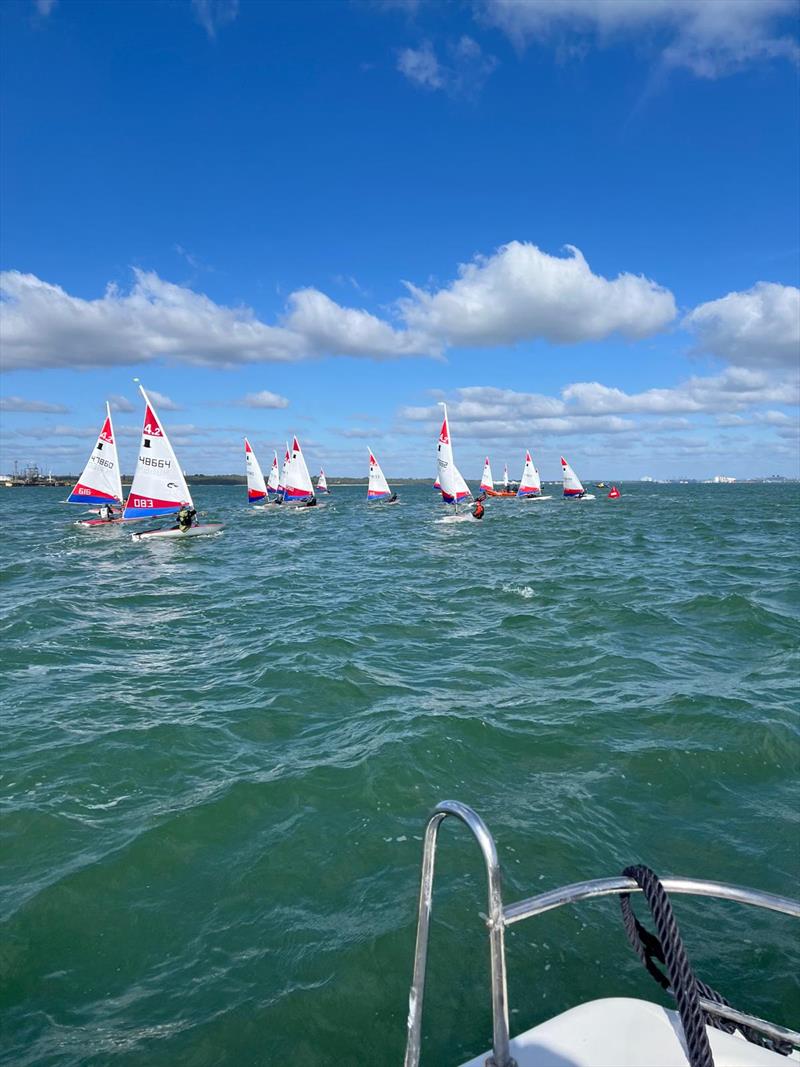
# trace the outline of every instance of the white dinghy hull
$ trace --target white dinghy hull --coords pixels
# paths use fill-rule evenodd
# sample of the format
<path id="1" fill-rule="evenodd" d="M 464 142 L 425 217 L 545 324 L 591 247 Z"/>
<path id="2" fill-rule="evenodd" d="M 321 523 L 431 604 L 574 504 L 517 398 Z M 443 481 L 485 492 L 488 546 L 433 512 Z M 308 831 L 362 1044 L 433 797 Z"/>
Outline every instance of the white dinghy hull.
<path id="1" fill-rule="evenodd" d="M 223 529 L 223 523 L 206 523 L 191 527 L 187 531 L 174 528 L 136 532 L 131 534 L 131 539 L 136 542 L 163 539 L 183 539 L 191 537 L 207 536 L 218 533 Z"/>

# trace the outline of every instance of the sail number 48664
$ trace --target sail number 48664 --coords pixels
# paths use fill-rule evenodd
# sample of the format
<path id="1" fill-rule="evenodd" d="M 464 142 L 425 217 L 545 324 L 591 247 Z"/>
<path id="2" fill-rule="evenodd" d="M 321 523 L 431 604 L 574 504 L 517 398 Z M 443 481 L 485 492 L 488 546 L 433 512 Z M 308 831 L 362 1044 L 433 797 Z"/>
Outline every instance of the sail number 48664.
<path id="1" fill-rule="evenodd" d="M 171 467 L 171 461 L 168 459 L 158 459 L 140 455 L 139 460 L 143 465 L 159 469 L 165 469 Z"/>

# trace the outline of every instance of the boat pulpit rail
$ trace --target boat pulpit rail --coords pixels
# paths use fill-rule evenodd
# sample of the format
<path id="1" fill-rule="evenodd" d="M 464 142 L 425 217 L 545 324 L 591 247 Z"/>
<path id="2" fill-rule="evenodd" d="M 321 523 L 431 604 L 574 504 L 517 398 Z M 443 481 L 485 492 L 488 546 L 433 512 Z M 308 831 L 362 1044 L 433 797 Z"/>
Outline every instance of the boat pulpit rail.
<path id="1" fill-rule="evenodd" d="M 409 998 L 405 1067 L 419 1067 L 422 1021 L 436 849 L 440 825 L 449 816 L 455 817 L 468 827 L 480 847 L 486 869 L 488 896 L 488 912 L 485 919 L 489 934 L 493 1028 L 492 1056 L 487 1062 L 487 1067 L 516 1067 L 509 1048 L 509 1018 L 504 937 L 506 927 L 561 906 L 599 897 L 641 892 L 637 882 L 624 876 L 580 882 L 556 889 L 504 906 L 502 899 L 501 874 L 495 842 L 485 823 L 475 811 L 463 803 L 448 800 L 438 804 L 428 821 L 424 839 L 413 977 Z M 660 879 L 666 892 L 726 899 L 800 918 L 800 902 L 784 897 L 714 881 L 677 877 Z M 732 1022 L 751 1027 L 774 1039 L 800 1046 L 800 1033 L 701 998 L 703 1010 Z"/>

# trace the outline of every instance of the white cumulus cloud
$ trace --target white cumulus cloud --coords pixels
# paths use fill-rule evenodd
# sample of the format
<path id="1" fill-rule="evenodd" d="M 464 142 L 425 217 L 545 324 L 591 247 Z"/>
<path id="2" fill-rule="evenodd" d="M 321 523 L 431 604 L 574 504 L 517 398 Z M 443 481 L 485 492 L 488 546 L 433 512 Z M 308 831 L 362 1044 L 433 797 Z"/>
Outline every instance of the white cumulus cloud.
<path id="1" fill-rule="evenodd" d="M 568 256 L 556 257 L 542 251 L 535 245 L 514 240 L 489 257 L 479 257 L 459 268 L 459 277 L 445 288 L 431 293 L 409 284 L 410 297 L 400 302 L 401 312 L 410 328 L 446 340 L 449 344 L 471 346 L 510 344 L 526 339 L 541 338 L 558 343 L 598 340 L 617 332 L 630 339 L 641 338 L 664 329 L 676 316 L 675 300 L 669 291 L 643 276 L 624 273 L 611 280 L 593 273 L 579 249 L 567 245 Z"/>
<path id="2" fill-rule="evenodd" d="M 315 288 L 295 291 L 289 298 L 289 309 L 284 321 L 285 326 L 297 336 L 304 339 L 309 350 L 338 355 L 362 356 L 376 358 L 395 358 L 399 356 L 430 355 L 436 348 L 427 337 L 412 330 L 396 331 L 390 324 L 364 310 L 343 307 Z"/>
<path id="3" fill-rule="evenodd" d="M 382 358 L 437 354 L 439 345 L 408 330 L 395 330 L 390 324 L 363 310 L 341 307 L 324 294 L 309 288 L 290 295 L 285 320 L 279 325 L 264 324 L 249 307 L 226 307 L 189 288 L 164 281 L 155 273 L 134 269 L 134 283 L 128 293 L 110 284 L 102 297 L 92 300 L 72 296 L 59 286 L 48 283 L 31 274 L 5 270 L 0 276 L 3 315 L 0 319 L 0 339 L 4 369 L 127 365 L 161 359 L 177 362 L 221 367 L 260 362 L 290 362 L 330 354 Z"/>
<path id="4" fill-rule="evenodd" d="M 563 389 L 557 397 L 486 386 L 463 387 L 456 390 L 448 405 L 450 417 L 459 434 L 469 439 L 545 437 L 573 434 L 612 434 L 641 429 L 663 432 L 687 426 L 686 416 L 729 415 L 747 412 L 747 423 L 785 424 L 792 416 L 766 407 L 775 404 L 790 407 L 800 402 L 796 382 L 790 378 L 739 367 L 729 367 L 719 374 L 705 377 L 692 377 L 672 388 L 655 388 L 632 394 L 597 382 L 572 383 Z M 433 405 L 402 408 L 398 414 L 402 422 L 426 422 L 434 426 L 441 417 L 440 407 Z"/>
<path id="5" fill-rule="evenodd" d="M 107 397 L 112 411 L 123 413 L 129 413 L 136 410 L 133 404 L 124 395 L 114 394 Z"/>
<path id="6" fill-rule="evenodd" d="M 171 411 L 178 411 L 182 408 L 169 397 L 153 389 L 147 389 L 148 396 L 152 401 L 160 410 Z"/>
<path id="7" fill-rule="evenodd" d="M 699 305 L 684 319 L 684 325 L 695 332 L 699 348 L 732 363 L 747 366 L 780 366 L 797 367 L 800 363 L 800 288 L 760 281 L 748 291 L 731 293 L 719 299 Z"/>
<path id="8" fill-rule="evenodd" d="M 245 407 L 263 409 L 284 409 L 289 406 L 289 402 L 287 398 L 267 390 L 263 390 L 256 393 L 247 394 L 240 403 Z"/>
<path id="9" fill-rule="evenodd" d="M 66 413 L 69 409 L 63 405 L 35 400 L 29 400 L 16 396 L 0 397 L 0 411 L 4 412 L 25 413 Z"/>
<path id="10" fill-rule="evenodd" d="M 658 47 L 664 65 L 687 68 L 699 77 L 714 78 L 756 61 L 781 57 L 796 61 L 800 53 L 797 40 L 782 29 L 782 20 L 791 21 L 796 14 L 796 0 L 529 0 L 483 0 L 479 9 L 484 20 L 504 31 L 516 46 L 523 47 L 530 41 L 562 40 L 577 37 L 603 45 L 626 37 Z"/>

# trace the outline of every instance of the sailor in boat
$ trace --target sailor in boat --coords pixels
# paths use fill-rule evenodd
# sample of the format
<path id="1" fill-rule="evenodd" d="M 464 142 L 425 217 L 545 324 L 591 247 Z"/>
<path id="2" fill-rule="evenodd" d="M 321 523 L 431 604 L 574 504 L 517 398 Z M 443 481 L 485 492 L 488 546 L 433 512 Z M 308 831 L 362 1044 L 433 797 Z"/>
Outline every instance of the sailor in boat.
<path id="1" fill-rule="evenodd" d="M 397 501 L 398 497 L 398 496 L 396 492 L 392 492 L 391 496 L 388 498 L 387 503 L 392 503 Z"/>
<path id="2" fill-rule="evenodd" d="M 484 515 L 485 510 L 483 502 L 486 498 L 486 494 L 482 493 L 476 498 L 472 508 L 472 514 L 475 519 L 482 519 Z"/>
<path id="3" fill-rule="evenodd" d="M 174 528 L 178 529 L 182 532 L 187 532 L 194 525 L 196 525 L 196 510 L 188 504 L 183 504 L 177 515 L 177 522 Z"/>
<path id="4" fill-rule="evenodd" d="M 99 511 L 99 517 L 101 521 L 110 522 L 114 520 L 117 517 L 112 504 L 103 504 Z"/>

